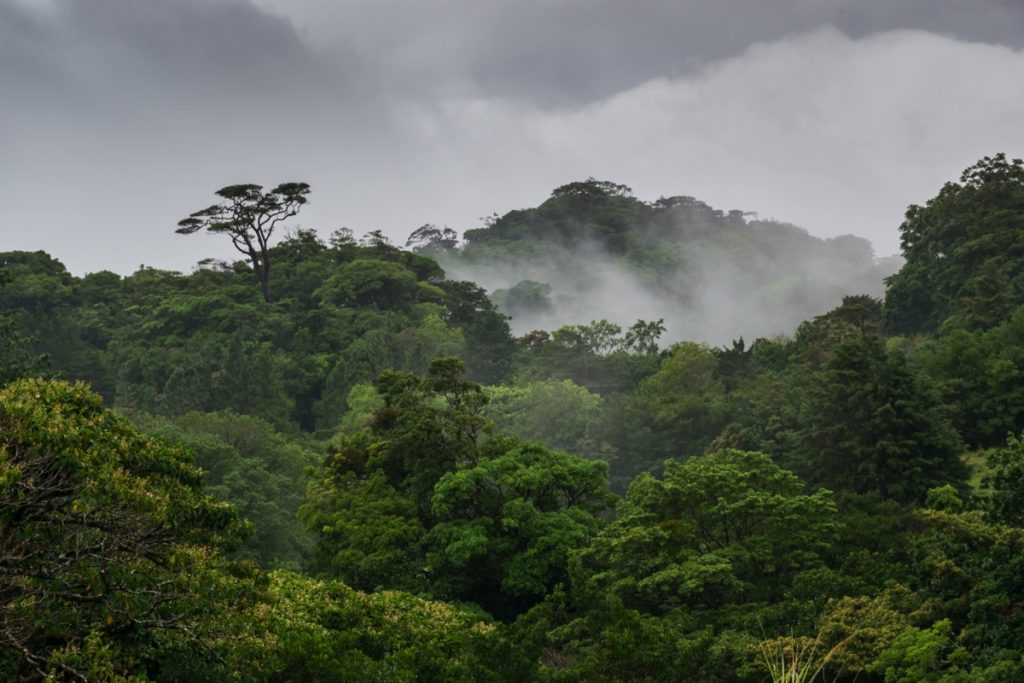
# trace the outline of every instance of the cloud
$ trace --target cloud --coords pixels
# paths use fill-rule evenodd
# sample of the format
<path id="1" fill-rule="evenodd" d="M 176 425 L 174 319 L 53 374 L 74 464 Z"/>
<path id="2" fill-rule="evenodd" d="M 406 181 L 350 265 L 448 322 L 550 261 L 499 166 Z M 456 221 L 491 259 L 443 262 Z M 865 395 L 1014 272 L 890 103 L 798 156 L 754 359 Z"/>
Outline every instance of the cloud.
<path id="1" fill-rule="evenodd" d="M 312 202 L 297 219 L 304 228 L 382 230 L 399 241 L 425 221 L 465 229 L 479 226 L 478 217 L 537 204 L 558 184 L 593 176 L 627 184 L 642 198 L 687 193 L 723 209 L 738 208 L 797 223 L 820 236 L 851 232 L 871 238 L 881 254 L 896 250 L 896 230 L 906 204 L 925 200 L 977 158 L 999 151 L 1021 155 L 1024 93 L 1013 87 L 1013 75 L 1024 73 L 1024 57 L 1012 48 L 919 31 L 875 32 L 875 27 L 913 22 L 886 9 L 845 31 L 812 28 L 824 23 L 855 24 L 856 14 L 837 15 L 838 0 L 711 3 L 591 0 L 543 0 L 467 5 L 457 0 L 329 3 L 307 0 L 258 6 L 244 0 L 175 0 L 145 4 L 126 0 L 0 0 L 0 231 L 5 249 L 46 249 L 78 272 L 107 268 L 127 273 L 141 263 L 184 270 L 203 257 L 233 255 L 222 239 L 174 235 L 176 220 L 213 200 L 213 190 L 230 183 L 304 180 L 313 186 Z M 1009 6 L 989 1 L 968 33 L 998 38 L 998 21 L 1017 16 Z M 958 16 L 944 0 L 933 29 Z"/>
<path id="2" fill-rule="evenodd" d="M 711 63 L 737 55 L 754 42 L 772 42 L 828 25 L 856 38 L 887 30 L 920 29 L 964 40 L 1024 47 L 1024 3 L 1004 0 L 856 0 L 631 0 L 494 0 L 484 3 L 467 3 L 462 0 L 351 0 L 264 0 L 266 5 L 290 16 L 313 42 L 326 48 L 343 44 L 383 65 L 402 82 L 403 88 L 446 97 L 454 94 L 527 99 L 543 106 L 568 106 L 604 98 L 657 77 L 673 78 L 692 73 Z"/>
<path id="3" fill-rule="evenodd" d="M 1004 150 L 1019 155 L 1024 148 L 1024 130 L 1017 124 L 1024 113 L 1024 92 L 1007 86 L 1007 74 L 1024 73 L 1024 54 L 1008 48 L 963 42 L 923 32 L 889 32 L 855 40 L 833 29 L 822 29 L 790 39 L 759 45 L 690 77 L 657 79 L 580 109 L 551 111 L 526 102 L 503 99 L 476 99 L 425 106 L 409 115 L 409 127 L 429 132 L 442 168 L 462 168 L 461 196 L 500 196 L 503 188 L 516 188 L 520 205 L 539 202 L 545 189 L 589 175 L 630 184 L 643 197 L 690 194 L 722 209 L 742 209 L 799 224 L 822 236 L 852 233 L 872 238 L 881 254 L 897 251 L 897 227 L 908 203 L 924 201 L 978 157 Z"/>
<path id="4" fill-rule="evenodd" d="M 139 3 L 122 0 L 54 0 L 42 5 L 0 0 L 1 92 L 5 94 L 0 119 L 0 197 L 5 207 L 2 230 L 6 248 L 47 249 L 77 271 L 107 268 L 126 272 L 142 263 L 185 270 L 206 252 L 226 255 L 220 240 L 200 237 L 190 241 L 172 233 L 178 218 L 213 201 L 212 191 L 224 185 L 253 180 L 270 184 L 303 176 L 329 148 L 323 142 L 338 128 L 358 129 L 373 99 L 356 74 L 325 60 L 303 43 L 288 19 L 261 11 L 246 1 L 179 0 L 162 3 Z"/>

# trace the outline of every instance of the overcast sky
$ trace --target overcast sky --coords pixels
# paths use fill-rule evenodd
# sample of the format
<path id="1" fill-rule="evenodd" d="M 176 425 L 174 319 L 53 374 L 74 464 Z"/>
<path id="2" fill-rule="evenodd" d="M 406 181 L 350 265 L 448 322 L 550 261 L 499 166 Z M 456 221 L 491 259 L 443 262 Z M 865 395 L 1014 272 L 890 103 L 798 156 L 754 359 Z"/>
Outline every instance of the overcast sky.
<path id="1" fill-rule="evenodd" d="M 641 199 L 690 194 L 724 210 L 740 209 L 795 223 L 822 237 L 850 233 L 870 238 L 881 256 L 898 251 L 898 226 L 908 203 L 925 201 L 979 157 L 1000 152 L 1024 157 L 1024 0 L 303 0 L 0 0 L 0 249 L 45 249 L 77 273 L 108 269 L 128 274 L 141 264 L 186 271 L 202 257 L 233 255 L 224 239 L 173 234 L 177 220 L 213 201 L 216 188 L 240 182 L 308 181 L 314 192 L 296 224 L 327 234 L 341 226 L 359 233 L 379 228 L 399 242 L 423 222 L 472 229 L 483 215 L 537 205 L 558 185 L 592 176 L 629 185 Z"/>

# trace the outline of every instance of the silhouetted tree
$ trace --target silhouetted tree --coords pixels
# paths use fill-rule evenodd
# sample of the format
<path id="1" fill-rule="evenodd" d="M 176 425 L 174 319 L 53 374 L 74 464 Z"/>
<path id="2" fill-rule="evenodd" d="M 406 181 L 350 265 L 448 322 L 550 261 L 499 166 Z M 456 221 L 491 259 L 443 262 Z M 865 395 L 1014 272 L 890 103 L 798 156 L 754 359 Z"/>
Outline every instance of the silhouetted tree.
<path id="1" fill-rule="evenodd" d="M 269 192 L 262 192 L 262 186 L 253 184 L 234 185 L 222 188 L 215 193 L 226 201 L 195 212 L 179 222 L 177 232 L 181 234 L 191 234 L 204 229 L 208 232 L 229 235 L 235 248 L 249 258 L 262 290 L 264 300 L 269 302 L 271 298 L 269 284 L 270 261 L 268 252 L 270 239 L 276 227 L 283 221 L 297 214 L 302 205 L 307 202 L 306 195 L 310 192 L 309 184 L 292 182 L 281 184 Z"/>

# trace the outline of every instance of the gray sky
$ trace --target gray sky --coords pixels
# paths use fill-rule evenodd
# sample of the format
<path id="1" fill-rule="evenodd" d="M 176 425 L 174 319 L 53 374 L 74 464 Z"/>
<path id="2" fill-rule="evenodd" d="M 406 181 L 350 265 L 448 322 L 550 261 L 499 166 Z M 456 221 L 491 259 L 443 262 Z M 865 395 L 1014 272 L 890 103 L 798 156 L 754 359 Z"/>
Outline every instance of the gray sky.
<path id="1" fill-rule="evenodd" d="M 630 185 L 643 199 L 689 194 L 722 209 L 741 209 L 793 222 L 820 236 L 854 233 L 872 239 L 880 255 L 898 251 L 898 226 L 907 203 L 924 201 L 978 158 L 1000 152 L 1024 157 L 1024 1 L 1006 0 L 429 0 L 0 0 L 0 249 L 46 249 L 78 273 L 103 269 L 129 273 L 141 264 L 186 271 L 205 256 L 232 257 L 229 245 L 213 237 L 174 235 L 176 220 L 214 201 L 213 190 L 232 183 L 301 180 L 312 184 L 311 202 L 297 223 L 325 234 L 344 225 L 360 233 L 379 227 L 399 242 L 426 221 L 464 230 L 479 226 L 480 216 L 538 204 L 557 185 L 591 176 Z"/>

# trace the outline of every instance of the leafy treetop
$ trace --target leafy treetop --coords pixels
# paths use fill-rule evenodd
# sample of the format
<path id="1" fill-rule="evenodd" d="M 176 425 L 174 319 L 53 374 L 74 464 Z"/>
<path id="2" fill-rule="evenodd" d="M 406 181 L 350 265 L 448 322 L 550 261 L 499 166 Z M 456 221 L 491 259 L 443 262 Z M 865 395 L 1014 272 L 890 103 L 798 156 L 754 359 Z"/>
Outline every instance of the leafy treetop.
<path id="1" fill-rule="evenodd" d="M 236 249 L 249 258 L 260 285 L 265 301 L 270 302 L 269 275 L 270 268 L 269 251 L 269 242 L 274 231 L 281 222 L 297 214 L 300 208 L 306 203 L 310 187 L 307 183 L 287 182 L 279 185 L 269 192 L 263 192 L 262 186 L 254 184 L 243 184 L 224 187 L 215 193 L 226 201 L 195 212 L 179 222 L 177 232 L 181 234 L 192 234 L 204 229 L 211 233 L 229 235 Z"/>

